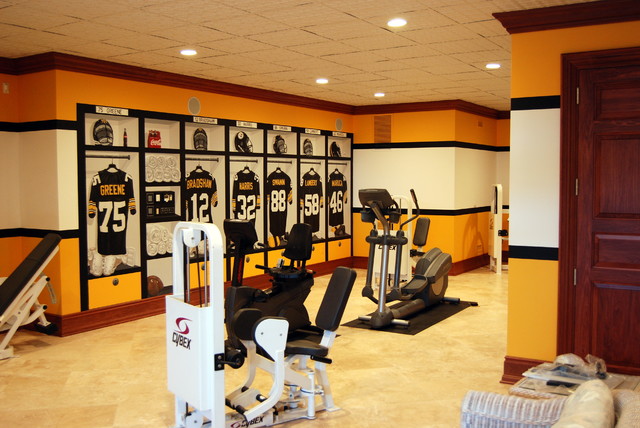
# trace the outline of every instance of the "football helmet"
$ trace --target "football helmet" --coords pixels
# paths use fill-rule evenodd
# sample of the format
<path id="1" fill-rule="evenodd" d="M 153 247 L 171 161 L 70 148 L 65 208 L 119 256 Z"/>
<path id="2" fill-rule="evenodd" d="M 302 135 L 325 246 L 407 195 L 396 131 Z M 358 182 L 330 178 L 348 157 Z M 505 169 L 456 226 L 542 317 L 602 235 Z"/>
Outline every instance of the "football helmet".
<path id="1" fill-rule="evenodd" d="M 285 154 L 287 151 L 286 141 L 284 139 L 281 135 L 276 135 L 274 139 L 273 148 L 275 153 L 278 154 Z"/>
<path id="2" fill-rule="evenodd" d="M 341 151 L 336 141 L 333 141 L 330 146 L 330 156 L 333 157 L 341 157 Z"/>
<path id="3" fill-rule="evenodd" d="M 236 151 L 241 152 L 248 153 L 253 152 L 253 148 L 252 143 L 248 135 L 242 131 L 238 131 L 236 135 L 234 140 Z"/>
<path id="4" fill-rule="evenodd" d="M 312 156 L 313 154 L 313 145 L 310 139 L 308 138 L 306 138 L 303 143 L 303 153 L 308 156 Z"/>
<path id="5" fill-rule="evenodd" d="M 94 123 L 93 130 L 93 134 L 94 144 L 98 145 L 107 146 L 113 146 L 113 130 L 111 126 L 107 120 L 103 119 L 99 119 Z"/>
<path id="6" fill-rule="evenodd" d="M 193 141 L 194 149 L 197 150 L 207 150 L 208 142 L 208 138 L 206 133 L 204 129 L 199 127 L 194 132 L 193 137 Z"/>

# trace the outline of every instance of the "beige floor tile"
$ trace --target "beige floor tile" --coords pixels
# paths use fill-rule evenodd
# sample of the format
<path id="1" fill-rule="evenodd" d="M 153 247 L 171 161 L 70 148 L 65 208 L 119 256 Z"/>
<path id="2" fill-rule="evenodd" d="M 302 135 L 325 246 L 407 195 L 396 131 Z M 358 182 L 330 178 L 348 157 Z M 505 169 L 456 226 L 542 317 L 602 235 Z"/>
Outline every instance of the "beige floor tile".
<path id="1" fill-rule="evenodd" d="M 471 307 L 414 336 L 342 327 L 331 354 L 334 362 L 328 371 L 336 403 L 341 409 L 334 412 L 319 412 L 316 421 L 303 420 L 287 423 L 292 427 L 356 427 L 361 428 L 390 426 L 405 427 L 454 427 L 458 425 L 460 404 L 465 393 L 470 389 L 506 392 L 508 387 L 499 383 L 506 349 L 507 273 L 499 276 L 485 268 L 450 278 L 448 295 L 479 302 L 479 307 Z M 63 338 L 45 336 L 29 331 L 20 331 L 13 340 L 16 358 L 0 361 L 0 427 L 112 427 L 125 428 L 170 427 L 173 422 L 173 397 L 166 388 L 166 371 L 164 315 Z M 343 323 L 374 310 L 375 305 L 360 295 L 366 272 L 358 269 L 358 278 L 345 312 Z M 314 318 L 329 277 L 319 277 L 307 301 L 310 314 Z M 227 370 L 227 390 L 242 382 L 244 370 Z M 268 379 L 262 379 L 261 384 L 268 385 Z"/>

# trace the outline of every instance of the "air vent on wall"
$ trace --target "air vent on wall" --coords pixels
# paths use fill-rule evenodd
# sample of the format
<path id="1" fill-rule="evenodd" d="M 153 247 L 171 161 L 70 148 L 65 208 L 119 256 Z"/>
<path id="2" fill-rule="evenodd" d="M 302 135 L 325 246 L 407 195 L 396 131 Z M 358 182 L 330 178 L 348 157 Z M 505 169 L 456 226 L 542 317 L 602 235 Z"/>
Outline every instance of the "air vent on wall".
<path id="1" fill-rule="evenodd" d="M 381 115 L 377 116 L 374 116 L 374 143 L 386 143 L 391 142 L 391 115 Z"/>

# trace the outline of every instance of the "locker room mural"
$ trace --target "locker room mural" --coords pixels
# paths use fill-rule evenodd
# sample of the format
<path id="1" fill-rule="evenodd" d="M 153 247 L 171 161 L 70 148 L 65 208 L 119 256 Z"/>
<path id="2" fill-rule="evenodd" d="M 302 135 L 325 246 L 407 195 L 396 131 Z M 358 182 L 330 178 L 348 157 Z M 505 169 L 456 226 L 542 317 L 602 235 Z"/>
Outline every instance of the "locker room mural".
<path id="1" fill-rule="evenodd" d="M 178 221 L 210 222 L 218 225 L 224 238 L 222 223 L 225 218 L 247 219 L 255 225 L 259 240 L 254 250 L 258 254 L 257 263 L 272 249 L 285 248 L 290 228 L 299 221 L 312 224 L 314 242 L 348 239 L 351 233 L 351 134 L 279 125 L 90 105 L 78 104 L 78 153 L 81 224 L 81 254 L 83 265 L 81 276 L 81 308 L 85 310 L 138 299 L 159 296 L 172 292 L 172 233 Z M 320 261 L 331 260 L 327 245 L 321 247 Z M 203 258 L 201 249 L 190 253 L 192 264 Z"/>

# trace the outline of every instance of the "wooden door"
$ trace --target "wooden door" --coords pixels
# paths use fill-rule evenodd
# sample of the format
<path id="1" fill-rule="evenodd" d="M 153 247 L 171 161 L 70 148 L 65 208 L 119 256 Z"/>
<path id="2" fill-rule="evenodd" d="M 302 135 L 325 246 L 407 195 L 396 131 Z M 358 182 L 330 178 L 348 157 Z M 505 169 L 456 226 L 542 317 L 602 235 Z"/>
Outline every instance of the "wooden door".
<path id="1" fill-rule="evenodd" d="M 563 225 L 571 229 L 568 242 L 562 242 L 560 251 L 571 256 L 560 258 L 561 268 L 565 280 L 561 277 L 560 310 L 568 309 L 567 313 L 560 313 L 559 349 L 564 352 L 573 352 L 581 356 L 592 354 L 605 359 L 610 371 L 640 374 L 640 53 L 635 49 L 632 55 L 617 55 L 618 51 L 584 54 L 573 64 L 571 98 L 564 101 L 576 104 L 571 108 L 563 107 L 563 113 L 572 112 L 563 124 L 571 129 L 562 158 L 571 174 L 563 176 L 563 198 L 569 198 L 564 202 Z M 570 186 L 571 175 L 575 177 L 574 186 Z M 563 250 L 562 246 L 569 244 L 571 248 Z"/>

